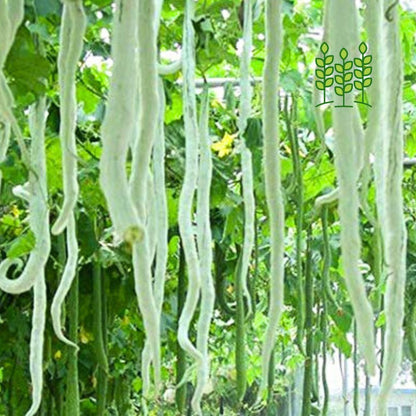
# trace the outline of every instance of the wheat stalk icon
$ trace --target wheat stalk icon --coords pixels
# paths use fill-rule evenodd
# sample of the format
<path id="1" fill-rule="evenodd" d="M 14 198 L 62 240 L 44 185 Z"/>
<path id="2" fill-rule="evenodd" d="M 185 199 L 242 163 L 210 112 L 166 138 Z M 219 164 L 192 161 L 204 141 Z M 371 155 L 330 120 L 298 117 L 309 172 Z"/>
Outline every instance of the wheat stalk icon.
<path id="1" fill-rule="evenodd" d="M 315 60 L 317 68 L 315 71 L 316 79 L 315 84 L 317 89 L 323 91 L 323 102 L 315 106 L 317 107 L 334 101 L 326 101 L 327 97 L 326 93 L 326 89 L 332 86 L 334 81 L 332 75 L 334 71 L 334 68 L 332 64 L 334 60 L 334 55 L 328 55 L 329 48 L 328 44 L 325 42 L 321 45 L 320 50 L 323 57 Z"/>
<path id="2" fill-rule="evenodd" d="M 354 74 L 357 79 L 354 83 L 355 89 L 361 92 L 361 101 L 354 101 L 357 103 L 366 105 L 370 107 L 372 106 L 369 103 L 365 102 L 365 89 L 371 86 L 372 82 L 372 78 L 368 76 L 372 75 L 372 67 L 369 65 L 372 61 L 372 55 L 365 55 L 368 49 L 367 45 L 363 41 L 359 46 L 359 50 L 361 54 L 361 58 L 354 58 L 355 67 L 359 68 L 354 70 Z"/>

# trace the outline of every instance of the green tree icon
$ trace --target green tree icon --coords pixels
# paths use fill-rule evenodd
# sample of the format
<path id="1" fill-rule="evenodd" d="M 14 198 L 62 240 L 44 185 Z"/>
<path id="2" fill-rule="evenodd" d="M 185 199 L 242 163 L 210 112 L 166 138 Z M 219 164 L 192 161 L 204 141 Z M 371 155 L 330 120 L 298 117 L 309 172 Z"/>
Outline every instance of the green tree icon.
<path id="1" fill-rule="evenodd" d="M 352 91 L 353 85 L 350 81 L 352 80 L 353 74 L 351 70 L 353 65 L 353 61 L 347 61 L 348 56 L 348 52 L 344 47 L 340 52 L 340 57 L 342 60 L 342 64 L 336 64 L 335 67 L 336 72 L 341 75 L 335 75 L 335 82 L 339 85 L 335 87 L 335 92 L 338 96 L 342 97 L 342 104 L 334 107 L 353 107 L 351 106 L 345 105 L 345 96 Z"/>
<path id="2" fill-rule="evenodd" d="M 372 78 L 368 76 L 370 76 L 372 72 L 372 67 L 369 65 L 372 61 L 372 55 L 365 55 L 368 49 L 367 45 L 363 41 L 359 46 L 359 50 L 361 54 L 361 58 L 355 58 L 354 60 L 355 66 L 360 69 L 355 69 L 354 74 L 357 79 L 354 83 L 355 89 L 361 92 L 361 101 L 354 101 L 371 107 L 371 105 L 365 102 L 365 89 L 371 86 L 372 82 Z"/>
<path id="3" fill-rule="evenodd" d="M 316 58 L 315 62 L 317 66 L 315 73 L 317 79 L 315 83 L 317 89 L 323 91 L 323 102 L 315 106 L 317 107 L 334 101 L 326 101 L 326 89 L 332 86 L 334 81 L 332 75 L 334 71 L 332 64 L 334 60 L 334 55 L 327 55 L 329 49 L 328 45 L 325 41 L 320 48 L 323 58 Z"/>

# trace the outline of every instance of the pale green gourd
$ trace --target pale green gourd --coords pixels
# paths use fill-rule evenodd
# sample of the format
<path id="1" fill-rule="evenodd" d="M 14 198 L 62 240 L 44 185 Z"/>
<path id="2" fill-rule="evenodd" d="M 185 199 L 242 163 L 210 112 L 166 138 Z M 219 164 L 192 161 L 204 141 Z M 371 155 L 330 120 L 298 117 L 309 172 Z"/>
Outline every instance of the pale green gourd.
<path id="1" fill-rule="evenodd" d="M 201 400 L 209 381 L 210 371 L 210 362 L 208 345 L 210 328 L 214 310 L 215 294 L 212 273 L 212 240 L 210 218 L 210 191 L 212 175 L 211 143 L 209 132 L 209 90 L 206 85 L 202 94 L 199 126 L 200 142 L 200 155 L 198 177 L 197 204 L 196 214 L 197 232 L 197 239 L 199 258 L 199 262 L 201 281 L 201 296 L 200 309 L 197 327 L 197 349 L 202 354 L 203 359 L 198 368 L 197 382 L 194 394 L 192 398 L 192 406 L 198 414 L 202 414 L 201 405 Z"/>
<path id="2" fill-rule="evenodd" d="M 361 242 L 359 230 L 359 202 L 357 184 L 361 168 L 359 160 L 360 147 L 356 144 L 360 137 L 360 130 L 357 125 L 356 111 L 352 108 L 334 108 L 333 115 L 333 123 L 335 139 L 334 154 L 339 190 L 338 202 L 341 230 L 341 245 L 342 261 L 346 284 L 357 321 L 357 330 L 358 342 L 361 352 L 364 356 L 369 374 L 374 374 L 376 367 L 376 359 L 374 339 L 374 326 L 372 309 L 367 297 L 363 279 L 359 269 Z M 330 0 L 328 7 L 328 17 L 329 25 L 328 42 L 335 51 L 345 48 L 349 51 L 353 51 L 356 46 L 357 28 L 357 12 L 355 3 L 341 0 Z"/>
<path id="3" fill-rule="evenodd" d="M 376 147 L 380 147 L 382 153 L 377 152 L 376 157 L 382 157 L 379 163 L 383 165 L 384 176 L 379 178 L 377 192 L 379 192 L 381 228 L 384 246 L 384 259 L 386 280 L 385 305 L 386 326 L 383 359 L 383 373 L 379 395 L 377 400 L 376 411 L 376 416 L 386 416 L 388 400 L 399 373 L 402 358 L 404 309 L 406 274 L 406 252 L 407 234 L 405 222 L 402 190 L 403 168 L 403 123 L 402 119 L 403 71 L 401 48 L 399 13 L 395 6 L 390 12 L 391 21 L 386 21 L 384 30 L 385 42 L 383 46 L 385 55 L 384 66 L 385 74 L 383 86 L 384 90 L 383 105 L 381 118 L 385 120 L 383 132 L 376 140 Z M 391 1 L 384 1 L 384 11 L 390 7 Z"/>
<path id="4" fill-rule="evenodd" d="M 87 22 L 82 3 L 82 0 L 62 0 L 63 5 L 62 20 L 60 39 L 60 48 L 58 58 L 58 68 L 60 103 L 60 129 L 59 134 L 61 142 L 62 158 L 64 200 L 62 208 L 59 216 L 52 228 L 52 234 L 60 234 L 66 227 L 72 215 L 77 202 L 79 190 L 77 178 L 77 153 L 75 133 L 77 113 L 76 86 L 75 74 L 83 46 L 83 37 L 87 26 Z"/>
<path id="5" fill-rule="evenodd" d="M 134 111 L 135 107 L 136 94 L 131 93 L 137 89 L 137 60 L 138 34 L 137 30 L 138 2 L 134 0 L 118 0 L 116 4 L 116 10 L 113 22 L 112 43 L 111 50 L 113 61 L 113 67 L 105 116 L 102 127 L 102 153 L 100 163 L 100 184 L 106 199 L 115 234 L 117 240 L 122 239 L 131 244 L 142 239 L 144 234 L 144 226 L 138 214 L 130 192 L 126 171 L 126 161 L 130 138 L 132 137 L 136 115 Z"/>
<path id="6" fill-rule="evenodd" d="M 132 168 L 130 179 L 130 194 L 140 221 L 145 227 L 146 233 L 142 240 L 133 244 L 133 264 L 136 294 L 145 329 L 149 347 L 143 351 L 144 387 L 144 396 L 148 396 L 149 388 L 148 364 L 150 356 L 153 364 L 156 391 L 160 390 L 160 314 L 155 299 L 152 281 L 152 264 L 156 245 L 155 232 L 151 229 L 155 225 L 152 213 L 152 197 L 153 179 L 149 172 L 153 146 L 158 132 L 159 110 L 158 76 L 157 65 L 157 34 L 158 22 L 156 21 L 158 2 L 154 0 L 144 0 L 139 3 L 138 20 L 137 43 L 139 47 L 138 67 L 137 102 L 138 113 L 137 138 L 133 137 Z"/>
<path id="7" fill-rule="evenodd" d="M 268 215 L 270 226 L 271 255 L 270 276 L 270 294 L 268 318 L 268 324 L 264 340 L 262 356 L 262 378 L 260 390 L 263 394 L 267 387 L 269 366 L 276 338 L 276 332 L 283 308 L 284 290 L 284 208 L 281 179 L 279 150 L 280 144 L 280 138 L 278 122 L 279 118 L 278 96 L 279 90 L 279 68 L 282 40 L 282 1 L 266 0 L 266 57 L 263 75 L 263 132 L 264 142 L 263 157 Z"/>
<path id="8" fill-rule="evenodd" d="M 183 100 L 185 131 L 185 155 L 186 159 L 184 180 L 179 201 L 178 224 L 188 270 L 188 290 L 184 306 L 179 320 L 178 335 L 178 341 L 180 345 L 192 358 L 197 363 L 203 362 L 203 356 L 193 344 L 189 337 L 190 324 L 199 300 L 201 281 L 199 262 L 192 221 L 193 213 L 193 204 L 198 174 L 198 163 L 199 135 L 196 116 L 195 77 L 195 36 L 192 21 L 194 14 L 194 0 L 186 0 L 184 25 L 182 70 L 184 78 L 183 85 Z"/>

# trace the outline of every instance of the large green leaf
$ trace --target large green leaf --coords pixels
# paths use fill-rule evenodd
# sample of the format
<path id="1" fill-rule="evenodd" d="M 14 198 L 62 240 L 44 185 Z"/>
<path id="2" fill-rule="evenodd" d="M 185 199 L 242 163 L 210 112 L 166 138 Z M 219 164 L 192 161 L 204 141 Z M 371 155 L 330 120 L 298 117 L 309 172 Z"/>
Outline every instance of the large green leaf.
<path id="1" fill-rule="evenodd" d="M 12 243 L 10 247 L 7 251 L 7 257 L 12 259 L 20 257 L 27 254 L 34 248 L 36 241 L 34 234 L 29 230 L 29 231 L 21 235 Z"/>
<path id="2" fill-rule="evenodd" d="M 5 66 L 6 73 L 7 73 L 11 88 L 17 100 L 27 105 L 34 101 L 38 97 L 46 92 L 47 80 L 51 72 L 51 63 L 43 56 L 37 52 L 30 32 L 26 27 L 22 26 L 17 33 L 15 41 L 8 56 Z"/>

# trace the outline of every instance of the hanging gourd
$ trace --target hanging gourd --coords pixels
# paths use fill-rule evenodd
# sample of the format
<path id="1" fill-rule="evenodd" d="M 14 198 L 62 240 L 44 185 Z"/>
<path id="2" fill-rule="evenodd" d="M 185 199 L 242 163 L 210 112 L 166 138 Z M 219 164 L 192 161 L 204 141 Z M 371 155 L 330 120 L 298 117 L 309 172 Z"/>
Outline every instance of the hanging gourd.
<path id="1" fill-rule="evenodd" d="M 270 264 L 270 293 L 268 317 L 268 324 L 263 345 L 262 360 L 262 379 L 260 392 L 264 392 L 267 386 L 270 362 L 276 338 L 276 333 L 283 307 L 284 291 L 284 209 L 281 180 L 279 147 L 280 147 L 278 94 L 279 96 L 279 68 L 282 40 L 282 27 L 281 18 L 282 1 L 266 0 L 266 56 L 263 74 L 263 131 L 264 143 L 263 156 L 266 197 L 270 227 L 270 242 L 271 257 Z"/>

